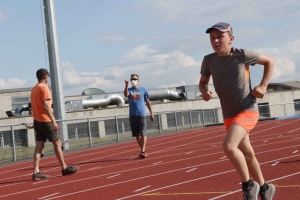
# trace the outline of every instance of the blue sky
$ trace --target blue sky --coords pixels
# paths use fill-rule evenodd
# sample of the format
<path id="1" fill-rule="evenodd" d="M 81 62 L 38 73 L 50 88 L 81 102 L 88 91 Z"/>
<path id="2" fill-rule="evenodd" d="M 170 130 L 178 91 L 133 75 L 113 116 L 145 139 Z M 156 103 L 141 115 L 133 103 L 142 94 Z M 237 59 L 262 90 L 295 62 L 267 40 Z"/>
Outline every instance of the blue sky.
<path id="1" fill-rule="evenodd" d="M 124 89 L 124 79 L 129 79 L 132 72 L 140 75 L 141 80 L 140 84 L 149 89 L 178 86 L 183 85 L 198 84 L 203 56 L 212 52 L 208 36 L 205 32 L 207 28 L 220 21 L 225 21 L 232 25 L 235 38 L 233 47 L 252 49 L 271 57 L 275 60 L 275 67 L 271 82 L 300 81 L 300 0 L 281 1 L 275 2 L 271 0 L 259 1 L 255 0 L 237 1 L 229 0 L 220 2 L 215 0 L 208 1 L 198 0 L 97 0 L 54 0 L 59 47 L 60 65 L 65 96 L 72 95 L 80 95 L 83 90 L 92 87 L 100 88 L 107 92 L 118 92 Z M 42 0 L 21 1 L 17 0 L 0 1 L 0 28 L 1 32 L 0 43 L 0 89 L 30 87 L 36 84 L 35 71 L 40 68 L 49 68 L 44 40 L 44 25 L 43 9 L 41 9 Z M 252 85 L 258 85 L 262 76 L 262 65 L 251 66 Z"/>

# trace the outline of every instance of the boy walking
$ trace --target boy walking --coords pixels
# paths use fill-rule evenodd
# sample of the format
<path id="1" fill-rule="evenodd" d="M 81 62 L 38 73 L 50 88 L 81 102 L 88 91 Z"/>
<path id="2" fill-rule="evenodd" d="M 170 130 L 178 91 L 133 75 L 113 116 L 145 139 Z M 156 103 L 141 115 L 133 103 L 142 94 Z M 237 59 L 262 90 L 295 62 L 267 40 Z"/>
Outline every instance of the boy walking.
<path id="1" fill-rule="evenodd" d="M 61 166 L 63 176 L 75 173 L 78 171 L 78 167 L 74 168 L 71 166 L 66 165 L 64 159 L 58 132 L 58 126 L 52 112 L 50 92 L 47 85 L 48 79 L 50 75 L 46 69 L 40 68 L 42 69 L 37 70 L 36 75 L 38 82 L 32 89 L 31 94 L 31 101 L 32 109 L 34 120 L 34 125 L 33 125 L 36 135 L 36 147 L 34 153 L 34 173 L 32 179 L 34 181 L 45 179 L 50 177 L 39 170 L 39 164 L 42 151 L 44 147 L 44 143 L 48 140 L 52 142 L 56 156 Z"/>
<path id="2" fill-rule="evenodd" d="M 137 143 L 138 143 L 141 150 L 141 151 L 138 157 L 140 158 L 144 158 L 147 156 L 146 149 L 146 143 L 147 139 L 146 134 L 146 117 L 145 102 L 147 106 L 150 113 L 150 120 L 152 121 L 154 120 L 154 116 L 153 116 L 151 103 L 149 99 L 149 95 L 146 89 L 142 87 L 140 87 L 138 83 L 139 81 L 139 76 L 136 74 L 132 74 L 130 79 L 132 87 L 128 89 L 129 81 L 125 81 L 124 97 L 128 97 L 129 101 L 129 113 L 130 125 L 133 137 L 136 137 Z"/>
<path id="3" fill-rule="evenodd" d="M 234 39 L 232 28 L 228 23 L 221 22 L 214 25 L 206 30 L 206 33 L 209 33 L 211 45 L 215 53 L 209 54 L 204 57 L 201 68 L 201 77 L 199 83 L 199 89 L 205 101 L 209 101 L 213 95 L 208 89 L 208 85 L 211 75 L 213 79 L 215 89 L 220 99 L 224 121 L 227 133 L 223 142 L 223 151 L 232 163 L 237 171 L 241 179 L 244 200 L 256 200 L 259 193 L 262 200 L 272 200 L 276 191 L 275 185 L 271 184 L 265 183 L 259 164 L 255 156 L 254 151 L 250 143 L 249 137 L 249 133 L 255 126 L 259 117 L 258 107 L 256 102 L 256 98 L 263 98 L 266 92 L 267 86 L 272 74 L 274 63 L 272 59 L 264 55 L 261 55 L 253 51 L 245 49 L 237 49 L 231 46 Z M 264 66 L 264 71 L 261 83 L 252 90 L 250 80 L 249 65 L 254 65 L 259 64 Z M 249 171 L 252 176 L 255 181 L 250 179 Z"/>

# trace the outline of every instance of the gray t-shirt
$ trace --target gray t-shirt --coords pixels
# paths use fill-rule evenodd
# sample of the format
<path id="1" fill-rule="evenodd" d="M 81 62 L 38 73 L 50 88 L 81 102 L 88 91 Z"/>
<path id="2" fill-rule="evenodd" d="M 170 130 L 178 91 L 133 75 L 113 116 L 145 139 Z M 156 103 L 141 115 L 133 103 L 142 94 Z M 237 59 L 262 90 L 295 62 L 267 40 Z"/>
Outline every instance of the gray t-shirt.
<path id="1" fill-rule="evenodd" d="M 243 49 L 238 49 L 232 48 L 231 54 L 225 57 L 221 57 L 214 53 L 205 56 L 202 63 L 201 70 L 201 75 L 205 77 L 212 75 L 215 90 L 218 95 L 220 99 L 223 115 L 224 118 L 231 118 L 241 112 L 245 110 L 258 111 L 258 109 L 255 97 L 251 95 L 251 85 L 250 76 L 249 65 L 255 65 L 258 60 L 260 55 L 254 51 Z"/>

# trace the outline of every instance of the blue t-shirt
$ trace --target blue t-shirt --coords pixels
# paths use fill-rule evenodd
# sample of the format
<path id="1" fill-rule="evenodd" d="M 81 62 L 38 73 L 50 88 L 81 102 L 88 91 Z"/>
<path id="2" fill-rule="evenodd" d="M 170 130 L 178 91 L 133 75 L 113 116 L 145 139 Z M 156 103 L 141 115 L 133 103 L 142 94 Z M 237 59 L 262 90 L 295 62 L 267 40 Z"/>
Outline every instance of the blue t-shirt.
<path id="1" fill-rule="evenodd" d="M 146 99 L 149 99 L 149 95 L 146 89 L 142 87 L 134 88 L 132 87 L 128 89 L 129 110 L 129 116 L 146 116 L 146 112 L 145 105 Z"/>

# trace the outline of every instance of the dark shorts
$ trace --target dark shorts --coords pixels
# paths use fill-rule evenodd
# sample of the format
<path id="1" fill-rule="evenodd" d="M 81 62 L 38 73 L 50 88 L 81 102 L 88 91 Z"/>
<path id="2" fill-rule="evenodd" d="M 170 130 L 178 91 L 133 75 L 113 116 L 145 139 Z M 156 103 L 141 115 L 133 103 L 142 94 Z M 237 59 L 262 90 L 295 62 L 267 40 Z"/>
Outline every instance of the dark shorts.
<path id="1" fill-rule="evenodd" d="M 39 122 L 34 120 L 34 126 L 36 141 L 42 141 L 46 142 L 47 140 L 47 138 L 50 142 L 57 141 L 55 140 L 59 139 L 59 135 L 57 131 L 54 131 L 52 122 Z"/>
<path id="2" fill-rule="evenodd" d="M 132 134 L 133 137 L 140 136 L 145 136 L 146 134 L 146 117 L 144 116 L 130 116 L 130 123 Z"/>

